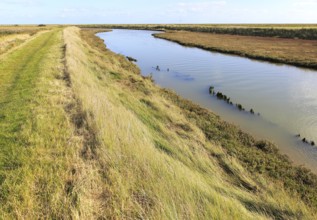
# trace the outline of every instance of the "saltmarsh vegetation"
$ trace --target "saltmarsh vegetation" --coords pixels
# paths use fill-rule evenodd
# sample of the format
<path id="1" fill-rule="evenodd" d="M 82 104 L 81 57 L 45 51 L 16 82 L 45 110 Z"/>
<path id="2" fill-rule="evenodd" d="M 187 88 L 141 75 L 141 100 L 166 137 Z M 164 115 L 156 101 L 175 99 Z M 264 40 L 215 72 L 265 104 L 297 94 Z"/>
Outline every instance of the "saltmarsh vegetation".
<path id="1" fill-rule="evenodd" d="M 47 28 L 39 26 L 5 26 L 1 26 L 0 24 L 0 37 L 5 35 L 22 34 L 28 34 L 33 35 L 37 33 L 38 31 L 47 30 Z"/>
<path id="2" fill-rule="evenodd" d="M 220 34 L 224 34 L 246 36 L 275 37 L 280 38 L 302 39 L 311 40 L 317 40 L 317 25 L 315 24 L 262 24 L 161 24 L 157 25 L 153 24 L 145 24 L 141 25 L 133 24 L 131 25 L 82 25 L 82 27 L 101 27 L 115 29 L 115 28 L 120 29 L 120 28 L 127 29 L 155 30 L 167 30 L 186 31 L 207 33 Z"/>
<path id="3" fill-rule="evenodd" d="M 156 87 L 150 78 L 141 76 L 138 68 L 123 56 L 115 54 L 105 48 L 103 41 L 95 36 L 95 31 L 83 30 L 73 27 L 54 29 L 41 34 L 20 48 L 2 58 L 0 66 L 1 81 L 0 136 L 1 149 L 0 158 L 0 218 L 8 219 L 12 218 L 97 219 L 134 219 L 138 218 L 167 219 L 314 219 L 317 206 L 317 177 L 305 169 L 294 166 L 269 143 L 255 140 L 235 127 L 222 121 L 214 114 L 178 96 L 174 92 Z"/>
<path id="4" fill-rule="evenodd" d="M 15 48 L 27 40 L 31 38 L 37 33 L 41 31 L 44 31 L 45 29 L 32 26 L 11 27 L 5 26 L 0 26 L 0 56 L 8 51 L 13 48 Z"/>
<path id="5" fill-rule="evenodd" d="M 229 35 L 205 33 L 181 31 L 171 31 L 163 33 L 156 34 L 153 36 L 172 41 L 180 44 L 186 46 L 202 48 L 202 49 L 224 53 L 233 54 L 254 59 L 286 64 L 315 69 L 317 69 L 317 48 L 316 40 L 285 39 L 266 37 L 240 36 L 236 35 Z"/>

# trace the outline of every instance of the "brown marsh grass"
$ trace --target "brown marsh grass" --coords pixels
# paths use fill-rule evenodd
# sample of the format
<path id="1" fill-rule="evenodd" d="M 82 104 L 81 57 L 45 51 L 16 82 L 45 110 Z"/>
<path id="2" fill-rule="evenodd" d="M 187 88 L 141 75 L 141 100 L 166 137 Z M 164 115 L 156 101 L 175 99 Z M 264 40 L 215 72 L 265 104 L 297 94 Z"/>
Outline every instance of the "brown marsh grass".
<path id="1" fill-rule="evenodd" d="M 224 53 L 234 54 L 251 58 L 299 66 L 317 69 L 317 40 L 286 39 L 267 37 L 241 36 L 235 35 L 229 35 L 205 33 L 178 31 L 170 31 L 165 33 L 155 34 L 156 37 L 176 42 L 182 45 L 201 48 L 212 51 L 216 51 Z"/>

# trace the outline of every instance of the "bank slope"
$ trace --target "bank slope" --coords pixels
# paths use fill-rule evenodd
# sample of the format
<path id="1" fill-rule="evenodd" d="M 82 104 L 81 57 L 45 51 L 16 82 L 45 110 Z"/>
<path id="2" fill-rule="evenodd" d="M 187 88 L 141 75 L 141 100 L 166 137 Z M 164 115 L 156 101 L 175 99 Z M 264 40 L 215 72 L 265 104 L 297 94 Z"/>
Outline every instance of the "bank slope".
<path id="1" fill-rule="evenodd" d="M 292 167 L 286 158 L 280 155 L 276 156 L 277 150 L 268 143 L 256 141 L 233 126 L 221 121 L 217 116 L 175 95 L 154 85 L 150 78 L 142 77 L 137 67 L 122 56 L 115 54 L 104 48 L 103 41 L 94 36 L 94 31 L 81 31 L 75 28 L 65 30 L 65 39 L 67 46 L 67 66 L 75 93 L 81 102 L 90 131 L 93 131 L 94 141 L 85 147 L 86 158 L 92 162 L 97 175 L 94 181 L 100 188 L 93 189 L 85 196 L 98 198 L 98 202 L 90 209 L 95 210 L 96 217 L 101 216 L 112 218 L 197 219 L 220 219 L 313 218 L 313 211 L 316 206 L 316 177 L 305 169 Z M 284 178 L 294 183 L 295 187 L 285 184 L 282 178 L 273 178 L 273 173 L 280 175 L 286 167 L 293 171 L 297 170 L 303 174 L 296 183 L 291 179 L 300 176 L 287 171 Z M 301 190 L 310 195 L 302 200 L 302 195 L 296 187 L 301 185 L 304 179 L 311 179 Z M 253 162 L 253 166 L 249 170 L 247 166 Z"/>

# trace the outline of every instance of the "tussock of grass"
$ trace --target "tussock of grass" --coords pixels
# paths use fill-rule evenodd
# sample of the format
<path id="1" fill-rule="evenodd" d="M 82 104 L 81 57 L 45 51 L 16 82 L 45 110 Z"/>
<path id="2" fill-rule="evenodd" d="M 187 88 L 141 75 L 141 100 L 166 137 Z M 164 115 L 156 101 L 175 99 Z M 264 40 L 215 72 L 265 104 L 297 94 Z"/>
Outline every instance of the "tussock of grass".
<path id="1" fill-rule="evenodd" d="M 18 34 L 16 35 L 12 35 L 0 37 L 0 55 L 1 55 L 13 48 L 19 45 L 29 38 L 31 36 L 27 34 Z"/>

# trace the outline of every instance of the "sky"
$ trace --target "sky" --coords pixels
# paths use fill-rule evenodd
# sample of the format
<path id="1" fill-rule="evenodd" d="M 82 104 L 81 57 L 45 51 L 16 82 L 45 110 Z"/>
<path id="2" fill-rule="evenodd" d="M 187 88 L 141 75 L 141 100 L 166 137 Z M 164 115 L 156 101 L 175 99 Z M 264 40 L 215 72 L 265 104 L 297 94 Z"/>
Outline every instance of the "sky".
<path id="1" fill-rule="evenodd" d="M 38 0 L 0 0 L 0 24 L 87 24 L 140 24 L 149 23 L 153 24 L 162 23 L 317 23 L 317 0 L 212 0 L 159 0 L 155 1 L 143 0 Z"/>

